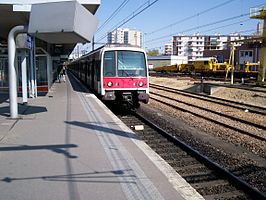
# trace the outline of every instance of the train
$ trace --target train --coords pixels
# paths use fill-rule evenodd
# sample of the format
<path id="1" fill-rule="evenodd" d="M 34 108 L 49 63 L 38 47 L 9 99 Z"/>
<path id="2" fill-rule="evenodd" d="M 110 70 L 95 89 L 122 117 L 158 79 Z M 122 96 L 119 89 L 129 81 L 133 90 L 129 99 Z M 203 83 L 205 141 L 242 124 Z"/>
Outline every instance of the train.
<path id="1" fill-rule="evenodd" d="M 227 76 L 227 75 L 231 70 L 231 66 L 230 64 L 226 62 L 222 63 L 219 63 L 215 57 L 208 57 L 204 58 L 198 58 L 193 60 L 189 60 L 188 63 L 171 65 L 167 66 L 155 67 L 153 70 L 157 72 L 166 73 L 166 72 L 173 73 L 183 73 L 188 74 L 195 73 L 199 73 L 202 75 L 223 76 Z M 244 69 L 238 69 L 241 68 L 236 66 L 234 71 L 235 75 L 242 77 L 256 77 L 258 73 L 259 63 L 251 63 L 245 62 L 242 67 Z"/>
<path id="2" fill-rule="evenodd" d="M 130 45 L 112 44 L 107 44 L 79 58 L 68 63 L 67 68 L 102 100 L 107 103 L 126 104 L 135 107 L 139 107 L 141 102 L 148 103 L 149 99 L 149 78 L 147 56 L 145 52 L 142 48 Z"/>
<path id="3" fill-rule="evenodd" d="M 194 60 L 189 60 L 188 63 L 171 65 L 170 66 L 166 66 L 158 67 L 154 68 L 154 71 L 159 72 L 174 72 L 189 73 L 193 72 L 197 73 L 204 72 L 210 72 L 210 71 L 214 72 L 221 71 L 225 71 L 229 69 L 229 64 L 227 63 L 218 63 L 216 58 L 212 57 L 207 57 L 209 58 L 198 58 Z"/>
<path id="4" fill-rule="evenodd" d="M 213 71 L 211 72 L 225 71 L 229 69 L 229 64 L 227 63 L 218 63 L 217 59 L 213 57 L 208 57 L 206 58 L 198 58 L 193 60 L 189 60 L 187 64 L 180 64 L 179 69 L 180 72 L 188 73 L 189 72 L 197 72 L 195 73 L 202 72 L 208 72 Z"/>

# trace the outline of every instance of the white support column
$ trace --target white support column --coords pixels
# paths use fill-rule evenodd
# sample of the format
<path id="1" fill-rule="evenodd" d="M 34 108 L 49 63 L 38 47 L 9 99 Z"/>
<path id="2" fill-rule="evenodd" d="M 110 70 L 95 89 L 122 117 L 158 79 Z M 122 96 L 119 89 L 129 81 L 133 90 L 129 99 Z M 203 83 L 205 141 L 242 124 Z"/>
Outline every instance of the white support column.
<path id="1" fill-rule="evenodd" d="M 14 119 L 18 118 L 18 114 L 17 95 L 17 76 L 15 66 L 16 45 L 15 40 L 17 34 L 21 33 L 25 33 L 27 32 L 27 28 L 24 26 L 14 26 L 10 31 L 8 35 L 8 59 L 9 79 L 9 91 L 10 111 L 10 117 Z"/>
<path id="2" fill-rule="evenodd" d="M 26 65 L 27 67 L 26 60 L 26 50 L 23 50 L 21 57 L 21 64 L 22 80 L 22 100 L 23 104 L 27 104 L 27 69 Z"/>
<path id="3" fill-rule="evenodd" d="M 34 81 L 34 92 L 36 99 L 38 95 L 37 86 L 37 75 L 36 60 L 36 41 L 34 36 L 33 38 L 33 42 L 32 40 L 33 44 L 32 46 L 33 52 L 33 65 Z"/>
<path id="4" fill-rule="evenodd" d="M 232 53 L 231 60 L 231 79 L 230 84 L 233 85 L 234 83 L 234 68 L 235 70 L 234 61 L 234 53 L 235 49 L 234 44 L 233 42 L 231 48 L 232 48 L 231 53 Z"/>
<path id="5" fill-rule="evenodd" d="M 266 12 L 266 8 L 264 8 L 264 19 L 263 32 L 263 36 L 260 52 L 260 64 L 258 72 L 258 83 L 260 84 L 264 82 L 265 80 L 266 63 L 266 57 L 265 59 L 266 53 L 266 29 L 265 31 L 266 27 L 266 18 L 265 14 Z"/>
<path id="6" fill-rule="evenodd" d="M 30 51 L 30 97 L 33 98 L 35 97 L 35 83 L 34 79 L 35 81 L 34 76 L 34 60 L 33 45 Z"/>

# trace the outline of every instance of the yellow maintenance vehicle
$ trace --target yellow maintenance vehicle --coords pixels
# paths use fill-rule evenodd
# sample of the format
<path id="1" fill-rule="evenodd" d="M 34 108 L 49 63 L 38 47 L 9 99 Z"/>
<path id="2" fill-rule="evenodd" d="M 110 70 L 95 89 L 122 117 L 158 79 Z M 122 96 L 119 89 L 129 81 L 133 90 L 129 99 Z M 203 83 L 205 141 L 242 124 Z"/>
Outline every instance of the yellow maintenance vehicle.
<path id="1" fill-rule="evenodd" d="M 255 63 L 245 62 L 244 65 L 244 72 L 257 72 L 260 65 L 260 62 Z"/>
<path id="2" fill-rule="evenodd" d="M 179 72 L 179 67 L 176 63 L 175 65 L 170 65 L 166 66 L 156 67 L 153 69 L 154 71 L 159 72 L 166 73 L 166 72 L 170 73 Z"/>
<path id="3" fill-rule="evenodd" d="M 214 57 L 207 57 L 205 58 L 198 58 L 193 60 L 189 60 L 187 64 L 180 64 L 179 68 L 179 72 L 185 73 L 189 73 L 193 72 L 197 73 L 206 72 L 210 73 L 211 72 L 224 72 L 229 68 L 229 64 L 225 62 L 226 63 L 218 63 L 217 59 Z"/>

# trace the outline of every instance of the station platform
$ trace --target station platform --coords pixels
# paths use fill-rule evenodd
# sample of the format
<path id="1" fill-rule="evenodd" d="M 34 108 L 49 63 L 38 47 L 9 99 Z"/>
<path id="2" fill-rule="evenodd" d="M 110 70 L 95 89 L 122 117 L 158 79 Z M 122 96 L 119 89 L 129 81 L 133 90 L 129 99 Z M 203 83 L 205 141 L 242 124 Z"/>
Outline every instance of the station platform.
<path id="1" fill-rule="evenodd" d="M 0 105 L 0 199 L 9 200 L 86 200 L 90 199 L 101 200 L 147 199 L 145 200 L 160 199 L 178 200 L 187 199 L 204 199 L 188 184 L 159 156 L 142 141 L 127 127 L 98 99 L 81 85 L 70 73 L 65 83 L 54 83 L 47 95 L 33 99 L 29 99 L 28 105 L 19 105 L 19 119 L 9 119 L 9 106 L 8 99 L 3 100 Z"/>

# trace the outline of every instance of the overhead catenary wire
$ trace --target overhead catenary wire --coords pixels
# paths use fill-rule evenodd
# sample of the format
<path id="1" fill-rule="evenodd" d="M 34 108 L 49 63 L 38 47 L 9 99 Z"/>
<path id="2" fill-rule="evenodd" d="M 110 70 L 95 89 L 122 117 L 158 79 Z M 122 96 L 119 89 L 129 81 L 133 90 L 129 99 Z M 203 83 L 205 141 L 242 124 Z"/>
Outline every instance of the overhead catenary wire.
<path id="1" fill-rule="evenodd" d="M 208 24 L 201 26 L 199 26 L 186 30 L 175 33 L 172 33 L 172 34 L 160 37 L 145 41 L 147 42 L 145 43 L 151 43 L 152 41 L 152 44 L 157 43 L 159 43 L 155 41 L 164 40 L 164 38 L 175 35 L 179 33 L 181 33 L 187 31 L 191 31 L 208 26 L 215 25 L 216 22 L 213 22 L 213 24 Z M 199 13 L 205 12 L 209 12 L 208 11 L 213 8 L 213 10 L 216 6 L 213 6 L 212 8 L 204 10 L 204 11 L 197 13 L 191 16 L 187 17 L 182 20 L 176 21 L 178 22 L 170 23 L 172 24 L 160 28 L 155 30 L 156 31 L 149 32 L 151 33 L 146 33 L 146 35 L 152 34 L 156 32 L 159 32 L 160 30 L 164 30 L 164 28 L 171 27 L 175 25 L 176 24 L 183 22 L 184 20 L 186 21 L 190 19 L 191 18 L 196 17 L 200 14 Z M 226 27 L 235 24 L 242 23 L 246 21 L 251 20 L 249 19 L 247 20 L 246 20 L 238 22 L 228 25 L 221 26 L 217 28 L 214 28 L 204 31 L 205 32 L 213 30 L 220 28 Z M 254 5 L 253 4 L 252 8 L 264 6 L 266 5 L 265 3 L 260 4 Z M 241 11 L 241 15 L 240 15 L 235 18 L 243 17 L 249 15 L 249 13 L 243 14 L 243 11 Z M 217 6 L 222 6 L 222 4 L 226 4 L 229 3 L 229 0 L 218 5 Z M 157 47 L 151 47 L 150 49 L 159 48 Z M 225 21 L 218 21 L 217 23 L 221 23 Z M 226 21 L 231 20 L 231 18 L 230 18 L 227 20 Z M 163 45 L 159 46 L 162 47 Z M 241 33 L 243 32 L 242 30 Z"/>
<path id="2" fill-rule="evenodd" d="M 247 20 L 243 20 L 236 22 L 221 26 L 213 28 L 206 30 L 201 31 L 202 33 L 211 31 L 223 28 L 231 26 L 238 24 L 240 24 L 251 20 L 249 19 L 245 19 Z"/>
<path id="3" fill-rule="evenodd" d="M 200 28 L 206 27 L 221 23 L 229 21 L 249 15 L 249 13 L 244 13 L 246 14 L 243 14 L 235 16 L 220 20 L 210 23 L 205 24 L 200 26 L 193 27 L 185 30 L 173 33 L 162 36 L 157 38 L 151 39 L 145 42 L 148 43 L 164 38 L 169 37 L 170 37 L 177 34 L 181 32 L 186 32 L 196 30 Z"/>
<path id="4" fill-rule="evenodd" d="M 124 25 L 137 16 L 147 9 L 153 5 L 160 0 L 155 0 L 151 2 L 152 1 L 148 0 L 134 11 L 127 17 L 118 23 L 115 27 L 116 28 L 110 29 L 112 30 L 107 32 L 112 32 L 117 29 Z M 98 39 L 96 43 L 100 42 L 102 40 L 106 37 L 107 37 L 108 33 Z"/>
<path id="5" fill-rule="evenodd" d="M 239 31 L 236 33 L 245 33 L 256 32 L 257 30 L 258 29 L 253 29 L 255 28 L 251 29 Z M 160 49 L 164 47 L 164 45 L 159 46 L 153 47 L 152 46 L 148 49 L 154 50 L 155 49 Z M 225 35 L 229 35 L 233 33 L 229 33 L 227 34 L 222 34 Z M 159 42 L 155 42 L 154 44 L 158 43 Z M 262 30 L 264 30 L 263 28 Z"/>
<path id="6" fill-rule="evenodd" d="M 190 16 L 184 18 L 175 22 L 160 28 L 153 31 L 149 33 L 147 33 L 147 35 L 151 35 L 162 30 L 164 30 L 168 28 L 184 22 L 189 20 L 195 17 L 199 17 L 198 16 L 206 13 L 210 11 L 214 11 L 213 10 L 223 6 L 227 4 L 231 3 L 236 0 L 229 0 L 224 2 L 207 9 Z"/>
<path id="7" fill-rule="evenodd" d="M 243 23 L 251 20 L 250 17 L 249 19 L 243 20 L 236 22 L 225 25 L 224 25 L 201 31 L 201 33 L 207 32 L 223 28 L 234 25 Z M 253 29 L 255 28 L 252 29 L 240 31 L 237 31 L 237 33 L 246 33 L 255 32 L 253 33 L 257 32 L 257 29 Z M 163 42 L 159 40 L 165 40 L 165 37 L 158 39 L 154 42 L 152 43 L 155 44 L 161 42 L 161 43 Z M 152 46 L 148 49 L 156 49 L 161 48 L 165 45 L 161 45 L 161 46 L 152 47 Z M 225 35 L 229 35 L 234 33 L 230 33 L 228 34 L 222 34 Z M 249 14 L 247 13 L 245 14 L 243 15 L 245 16 Z M 197 26 L 196 28 L 194 27 L 193 29 L 197 29 Z M 264 30 L 262 27 L 261 30 Z M 263 5 L 265 4 L 262 4 L 259 6 Z M 205 35 L 203 34 L 202 34 L 200 35 Z M 244 14 L 240 15 L 241 16 Z"/>
<path id="8" fill-rule="evenodd" d="M 165 26 L 155 30 L 149 33 L 146 33 L 146 35 L 150 35 L 154 33 L 158 32 L 162 30 L 164 30 L 169 27 L 171 27 L 178 24 L 186 21 L 195 17 L 197 17 L 202 14 L 206 13 L 214 9 L 218 8 L 234 1 L 235 0 L 229 1 L 231 0 L 227 1 L 226 1 L 222 3 L 207 9 L 193 15 L 188 17 L 185 17 L 185 18 L 178 21 Z M 264 3 L 262 4 L 255 5 L 252 7 L 258 7 L 263 6 L 266 4 Z M 243 15 L 242 11 L 241 14 L 242 15 Z"/>
<path id="9" fill-rule="evenodd" d="M 217 6 L 212 6 L 212 7 L 197 13 L 193 15 L 185 18 L 185 19 L 188 18 L 193 17 L 191 16 L 197 17 L 200 15 L 204 14 L 208 12 L 217 7 L 218 7 L 229 4 L 229 3 L 233 1 L 228 2 L 230 1 L 226 1 L 221 3 L 216 5 Z M 220 27 L 207 30 L 204 32 L 208 31 L 224 27 L 231 26 L 229 25 L 223 25 L 225 26 L 220 26 Z M 107 34 L 102 37 L 97 41 L 97 44 L 99 44 L 99 42 L 98 41 L 100 41 L 106 37 L 107 35 Z M 265 5 L 265 3 L 257 5 L 255 5 L 251 6 L 254 7 L 259 7 L 263 5 Z M 174 22 L 167 26 L 171 26 L 176 25 L 174 24 L 178 22 Z M 136 9 L 130 16 L 135 14 L 138 9 Z M 195 27 L 195 29 L 197 29 L 202 28 L 202 26 L 199 26 Z M 121 23 L 125 21 L 130 17 L 125 18 L 125 19 L 121 21 Z M 156 39 L 152 39 L 152 41 L 158 41 L 158 38 L 154 38 Z M 244 16 L 243 13 L 243 9 L 241 12 L 242 16 Z M 163 27 L 164 28 L 160 28 L 156 30 L 155 31 L 156 31 L 160 29 L 161 29 L 165 28 Z M 193 31 L 194 29 L 193 27 L 192 29 L 189 30 Z M 169 35 L 165 36 L 162 38 L 168 37 L 168 36 Z M 145 41 L 147 42 L 151 42 L 150 39 L 149 41 Z M 145 33 L 147 34 L 145 35 L 151 34 L 149 33 Z M 215 21 L 213 24 L 214 26 Z M 212 24 L 209 25 L 210 27 Z M 239 22 L 242 23 L 242 22 L 243 21 Z M 238 23 L 233 23 L 236 24 Z M 152 32 L 150 32 L 153 33 L 154 31 Z M 158 42 L 153 42 L 156 43 Z M 180 19 L 179 21 L 181 21 Z M 109 32 L 111 32 L 110 30 Z M 178 33 L 180 33 L 179 31 Z"/>
<path id="10" fill-rule="evenodd" d="M 97 30 L 96 32 L 100 31 L 104 26 L 118 14 L 120 10 L 124 8 L 128 3 L 130 0 L 124 0 L 118 7 L 105 21 Z"/>
<path id="11" fill-rule="evenodd" d="M 246 19 L 248 20 L 243 20 L 229 24 L 213 28 L 206 30 L 201 31 L 201 33 L 207 32 L 223 28 L 231 26 L 238 24 L 243 23 L 250 20 L 251 19 Z M 156 41 L 158 42 L 153 42 L 153 44 L 155 44 L 163 41 L 159 41 L 161 40 L 166 40 L 163 38 L 159 40 Z M 200 35 L 205 35 L 203 34 L 202 34 Z M 253 30 L 255 31 L 254 28 Z M 154 46 L 153 48 L 155 48 Z M 169 43 L 169 40 L 168 41 Z"/>

